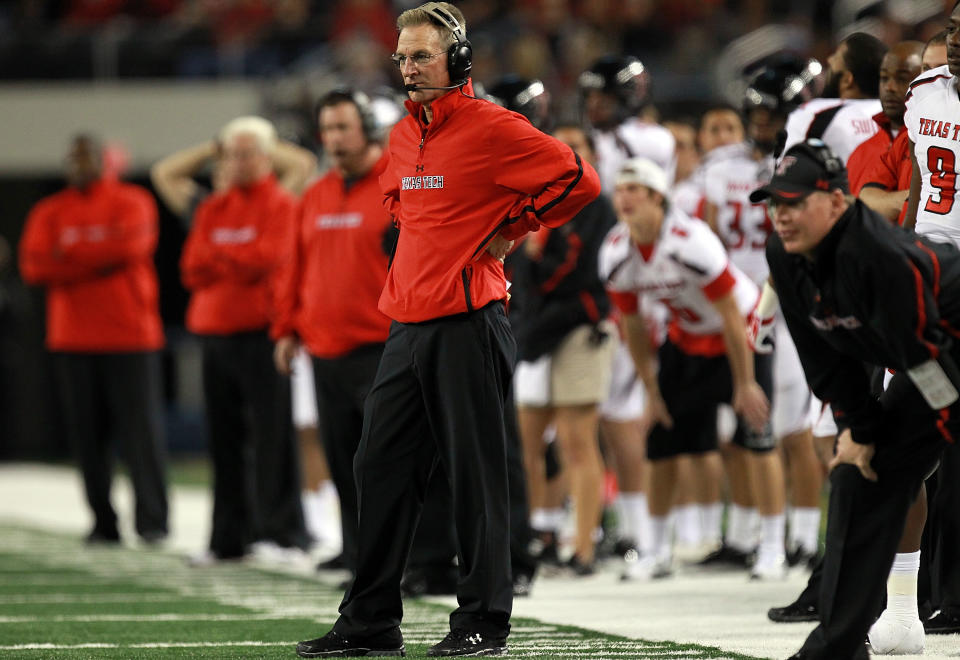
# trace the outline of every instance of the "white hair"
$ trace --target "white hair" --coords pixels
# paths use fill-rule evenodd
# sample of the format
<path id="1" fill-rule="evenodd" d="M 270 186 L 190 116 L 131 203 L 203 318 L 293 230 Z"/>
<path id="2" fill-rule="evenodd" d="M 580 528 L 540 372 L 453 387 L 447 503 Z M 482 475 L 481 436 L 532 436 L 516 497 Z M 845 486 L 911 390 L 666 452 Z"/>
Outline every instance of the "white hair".
<path id="1" fill-rule="evenodd" d="M 275 127 L 270 121 L 258 116 L 242 116 L 232 120 L 223 127 L 220 133 L 220 143 L 226 144 L 238 135 L 251 135 L 255 138 L 260 149 L 265 155 L 272 155 L 277 143 L 277 133 Z"/>

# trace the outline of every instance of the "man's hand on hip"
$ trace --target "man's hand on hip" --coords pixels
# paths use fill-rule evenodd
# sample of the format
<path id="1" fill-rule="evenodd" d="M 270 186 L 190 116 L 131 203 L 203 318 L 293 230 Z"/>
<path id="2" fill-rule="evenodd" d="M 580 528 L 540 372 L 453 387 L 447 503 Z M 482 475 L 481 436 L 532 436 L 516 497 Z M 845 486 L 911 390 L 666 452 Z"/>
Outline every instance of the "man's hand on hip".
<path id="1" fill-rule="evenodd" d="M 850 430 L 846 429 L 838 436 L 836 453 L 828 466 L 831 471 L 837 466 L 844 463 L 853 465 L 858 468 L 865 479 L 872 481 L 877 481 L 878 477 L 870 464 L 875 452 L 874 444 L 860 444 L 854 441 Z"/>
<path id="2" fill-rule="evenodd" d="M 510 251 L 514 243 L 514 241 L 503 238 L 499 233 L 487 244 L 486 251 L 498 260 L 503 261 L 505 257 Z"/>

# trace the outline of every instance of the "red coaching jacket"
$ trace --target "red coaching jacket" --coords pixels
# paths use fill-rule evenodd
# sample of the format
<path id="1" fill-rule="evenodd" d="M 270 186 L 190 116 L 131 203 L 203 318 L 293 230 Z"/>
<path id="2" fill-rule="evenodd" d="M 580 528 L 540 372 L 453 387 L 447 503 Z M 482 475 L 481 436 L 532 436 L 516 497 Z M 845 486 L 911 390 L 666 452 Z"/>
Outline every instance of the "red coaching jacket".
<path id="1" fill-rule="evenodd" d="M 164 341 L 158 306 L 158 284 L 153 258 L 158 236 L 157 209 L 151 193 L 138 186 L 114 181 L 100 180 L 86 190 L 69 188 L 40 201 L 29 214 L 19 248 L 19 263 L 22 276 L 27 283 L 46 286 L 47 330 L 46 343 L 49 350 L 77 352 L 128 352 L 160 349 Z"/>
<path id="2" fill-rule="evenodd" d="M 362 345 L 386 342 L 391 320 L 376 308 L 387 273 L 388 259 L 384 244 L 385 234 L 392 226 L 390 217 L 383 208 L 379 179 L 386 167 L 388 156 L 384 154 L 369 173 L 347 186 L 341 174 L 334 168 L 306 191 L 300 205 L 297 259 L 290 262 L 290 273 L 286 274 L 278 315 L 270 332 L 274 339 L 293 334 L 299 336 L 311 354 L 323 358 L 339 357 Z"/>
<path id="3" fill-rule="evenodd" d="M 543 224 L 554 228 L 566 222 L 600 193 L 599 179 L 593 168 L 575 155 L 569 147 L 534 128 L 524 117 L 486 101 L 473 98 L 470 83 L 461 91 L 453 90 L 432 103 L 433 120 L 426 125 L 421 104 L 406 102 L 409 113 L 392 131 L 389 142 L 390 163 L 380 180 L 386 207 L 401 229 L 394 258 L 379 304 L 380 311 L 399 322 L 419 322 L 480 308 L 490 302 L 507 298 L 502 263 L 484 250 L 497 233 L 515 239 Z"/>
<path id="4" fill-rule="evenodd" d="M 187 311 L 186 326 L 194 333 L 206 335 L 225 335 L 268 328 L 276 311 L 279 284 L 278 267 L 284 260 L 293 258 L 296 200 L 278 184 L 272 174 L 249 186 L 237 187 L 210 196 L 198 206 L 193 227 L 185 243 L 180 265 L 183 283 L 192 293 Z"/>

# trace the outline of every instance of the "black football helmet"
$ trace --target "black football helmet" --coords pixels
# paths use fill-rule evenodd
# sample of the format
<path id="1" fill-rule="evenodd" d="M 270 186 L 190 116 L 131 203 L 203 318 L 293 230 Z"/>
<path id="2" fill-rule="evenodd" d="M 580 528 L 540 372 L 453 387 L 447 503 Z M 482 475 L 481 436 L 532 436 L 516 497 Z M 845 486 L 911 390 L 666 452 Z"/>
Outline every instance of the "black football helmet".
<path id="1" fill-rule="evenodd" d="M 637 113 L 650 99 L 651 78 L 647 69 L 637 58 L 630 56 L 604 56 L 599 59 L 588 69 L 579 76 L 578 83 L 581 99 L 585 99 L 590 92 L 595 90 L 604 92 L 616 98 L 623 118 Z"/>
<path id="2" fill-rule="evenodd" d="M 743 109 L 746 115 L 755 107 L 763 107 L 774 113 L 785 116 L 800 105 L 816 96 L 816 80 L 823 68 L 817 59 L 806 59 L 792 53 L 783 52 L 774 54 L 762 60 L 747 71 L 747 83 L 743 99 Z"/>
<path id="3" fill-rule="evenodd" d="M 497 81 L 487 92 L 487 98 L 494 103 L 525 116 L 535 127 L 545 132 L 550 132 L 550 123 L 549 94 L 540 80 L 528 80 L 512 74 L 508 74 Z"/>

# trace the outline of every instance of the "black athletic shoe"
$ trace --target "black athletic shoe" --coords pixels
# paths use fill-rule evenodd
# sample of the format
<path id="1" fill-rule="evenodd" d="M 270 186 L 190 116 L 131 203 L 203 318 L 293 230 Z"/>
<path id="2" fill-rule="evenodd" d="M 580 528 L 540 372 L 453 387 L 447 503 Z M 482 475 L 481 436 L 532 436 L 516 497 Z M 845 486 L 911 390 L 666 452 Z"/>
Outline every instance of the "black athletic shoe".
<path id="1" fill-rule="evenodd" d="M 121 539 L 117 530 L 102 530 L 94 528 L 86 537 L 84 542 L 88 545 L 96 546 L 115 545 L 120 544 Z"/>
<path id="2" fill-rule="evenodd" d="M 751 553 L 744 552 L 733 548 L 726 544 L 723 544 L 697 563 L 698 566 L 716 568 L 728 567 L 743 568 L 749 568 L 751 563 L 750 561 Z"/>
<path id="3" fill-rule="evenodd" d="M 808 604 L 804 604 L 797 601 L 784 607 L 776 607 L 768 609 L 768 617 L 771 621 L 779 623 L 808 622 L 814 622 L 819 620 L 819 613 L 816 605 Z"/>
<path id="4" fill-rule="evenodd" d="M 940 611 L 932 617 L 923 621 L 924 629 L 927 634 L 949 634 L 960 633 L 960 611 L 951 609 Z"/>
<path id="5" fill-rule="evenodd" d="M 298 643 L 296 648 L 297 656 L 310 658 L 323 657 L 405 657 L 405 648 L 400 633 L 379 635 L 373 638 L 349 639 L 332 630 L 323 637 Z"/>
<path id="6" fill-rule="evenodd" d="M 482 656 L 497 656 L 505 654 L 507 650 L 506 637 L 495 637 L 482 633 L 459 629 L 454 629 L 442 640 L 428 650 L 427 657 L 471 656 L 475 657 Z"/>
<path id="7" fill-rule="evenodd" d="M 575 576 L 582 577 L 590 576 L 596 573 L 595 563 L 593 561 L 589 562 L 582 561 L 578 556 L 574 554 L 567 563 L 566 566 Z"/>
<path id="8" fill-rule="evenodd" d="M 793 567 L 802 565 L 811 571 L 820 558 L 819 553 L 810 552 L 802 548 L 798 547 L 793 550 L 786 553 L 786 562 L 789 567 Z"/>
<path id="9" fill-rule="evenodd" d="M 341 553 L 330 559 L 319 563 L 316 568 L 317 571 L 338 570 L 346 569 L 347 567 L 346 561 L 344 555 Z"/>

